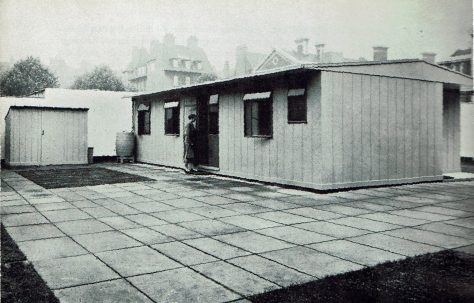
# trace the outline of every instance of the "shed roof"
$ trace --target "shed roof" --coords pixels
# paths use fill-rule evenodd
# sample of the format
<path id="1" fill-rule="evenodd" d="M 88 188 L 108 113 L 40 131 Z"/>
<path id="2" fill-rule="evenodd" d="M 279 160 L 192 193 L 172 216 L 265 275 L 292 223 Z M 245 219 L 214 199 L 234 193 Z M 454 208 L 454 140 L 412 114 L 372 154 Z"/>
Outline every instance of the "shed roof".
<path id="1" fill-rule="evenodd" d="M 39 106 L 23 105 L 14 105 L 10 106 L 5 116 L 5 118 L 7 117 L 12 109 L 22 110 L 25 109 L 29 109 L 48 110 L 52 110 L 65 111 L 63 110 L 70 111 L 88 111 L 89 109 L 90 108 L 70 107 L 59 107 L 49 106 L 45 106 L 37 105 Z"/>
<path id="2" fill-rule="evenodd" d="M 472 86 L 472 77 L 463 74 L 435 64 L 430 63 L 420 59 L 405 59 L 403 60 L 373 61 L 363 62 L 323 63 L 298 64 L 270 70 L 219 80 L 188 85 L 159 91 L 142 93 L 137 94 L 132 97 L 147 97 L 190 92 L 196 89 L 205 88 L 213 88 L 225 86 L 243 81 L 264 79 L 286 74 L 316 71 L 329 71 L 372 75 L 420 80 Z"/>

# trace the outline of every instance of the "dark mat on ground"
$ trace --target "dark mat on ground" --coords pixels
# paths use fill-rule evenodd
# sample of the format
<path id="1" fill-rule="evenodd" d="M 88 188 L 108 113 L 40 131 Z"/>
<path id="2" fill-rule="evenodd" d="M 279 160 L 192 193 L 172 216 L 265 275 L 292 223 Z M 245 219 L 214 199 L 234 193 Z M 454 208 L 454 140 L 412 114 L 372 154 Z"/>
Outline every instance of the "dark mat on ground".
<path id="1" fill-rule="evenodd" d="M 39 185 L 47 189 L 69 187 L 92 186 L 96 185 L 122 183 L 149 181 L 153 181 L 153 179 L 103 168 L 95 167 L 82 167 L 76 168 L 59 169 L 61 168 L 49 169 L 18 170 L 17 173 Z"/>
<path id="2" fill-rule="evenodd" d="M 55 297 L 53 292 L 50 290 L 31 264 L 27 260 L 16 244 L 7 233 L 3 225 L 1 225 L 1 274 L 1 302 L 7 303 L 20 302 L 55 303 L 59 303 L 59 300 Z"/>
<path id="3" fill-rule="evenodd" d="M 439 303 L 452 302 L 465 303 L 474 301 L 474 255 L 447 250 L 442 252 L 415 257 L 395 262 L 384 263 L 377 266 L 326 278 L 300 285 L 273 291 L 251 297 L 251 302 L 279 303 L 286 302 L 298 303 L 317 302 L 331 303 L 338 302 L 366 303 L 375 302 L 435 302 Z"/>

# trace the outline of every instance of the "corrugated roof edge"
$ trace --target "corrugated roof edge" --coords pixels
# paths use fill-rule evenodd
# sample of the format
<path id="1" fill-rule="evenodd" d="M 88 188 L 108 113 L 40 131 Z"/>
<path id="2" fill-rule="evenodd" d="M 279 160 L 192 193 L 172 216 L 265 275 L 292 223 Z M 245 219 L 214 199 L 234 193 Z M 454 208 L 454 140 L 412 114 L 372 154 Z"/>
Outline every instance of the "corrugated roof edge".
<path id="1" fill-rule="evenodd" d="M 9 114 L 11 109 L 45 109 L 64 110 L 83 111 L 89 111 L 89 108 L 80 108 L 64 107 L 44 106 L 40 106 L 20 105 L 11 105 L 8 110 L 4 118 L 5 119 Z"/>
<path id="2" fill-rule="evenodd" d="M 431 63 L 421 59 L 401 59 L 399 60 L 375 61 L 368 61 L 360 62 L 362 61 L 335 63 L 309 63 L 299 64 L 258 72 L 251 74 L 242 75 L 234 77 L 212 81 L 205 82 L 182 86 L 164 90 L 152 92 L 142 93 L 131 95 L 132 99 L 135 97 L 156 96 L 162 94 L 167 94 L 184 90 L 204 87 L 210 85 L 216 85 L 235 82 L 240 80 L 258 78 L 265 76 L 272 76 L 288 72 L 317 70 L 322 70 L 325 68 L 347 66 L 379 65 L 391 64 L 410 63 L 422 62 L 444 70 L 453 73 L 463 76 L 469 79 L 473 78 L 464 74 L 433 63 Z"/>

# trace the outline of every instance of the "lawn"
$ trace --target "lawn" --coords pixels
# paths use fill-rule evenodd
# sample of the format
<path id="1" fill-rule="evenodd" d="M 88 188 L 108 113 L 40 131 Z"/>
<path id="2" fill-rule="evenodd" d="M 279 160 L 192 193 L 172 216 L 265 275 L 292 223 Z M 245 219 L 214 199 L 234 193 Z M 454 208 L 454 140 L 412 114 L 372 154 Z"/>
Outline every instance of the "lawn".
<path id="1" fill-rule="evenodd" d="M 43 303 L 59 303 L 53 292 L 49 289 L 33 267 L 26 259 L 24 255 L 6 231 L 3 225 L 1 225 L 1 298 L 1 302 L 6 303 L 24 303 L 28 302 Z"/>
<path id="2" fill-rule="evenodd" d="M 474 302 L 474 256 L 467 253 L 448 251 L 424 255 L 395 262 L 384 263 L 374 267 L 330 277 L 300 285 L 274 291 L 254 296 L 249 299 L 253 302 L 277 303 L 288 302 L 296 303 L 319 302 L 329 303 L 342 302 L 362 303 L 379 302 L 435 302 L 440 303 L 449 302 L 463 303 Z"/>

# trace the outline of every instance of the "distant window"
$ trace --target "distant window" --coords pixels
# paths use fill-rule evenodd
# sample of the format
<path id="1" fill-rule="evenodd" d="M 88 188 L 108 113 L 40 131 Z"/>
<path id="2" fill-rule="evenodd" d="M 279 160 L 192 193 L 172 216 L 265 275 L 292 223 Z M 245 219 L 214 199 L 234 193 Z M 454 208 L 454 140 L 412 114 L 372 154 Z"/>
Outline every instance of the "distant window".
<path id="1" fill-rule="evenodd" d="M 243 99 L 244 101 L 244 135 L 247 137 L 272 137 L 272 103 L 271 92 L 261 92 L 259 93 L 246 94 Z"/>
<path id="2" fill-rule="evenodd" d="M 141 103 L 140 103 L 137 109 L 138 113 L 138 135 L 149 135 L 151 132 L 151 120 L 150 118 L 151 114 L 151 110 L 150 103 L 148 102 L 143 102 Z"/>
<path id="3" fill-rule="evenodd" d="M 188 75 L 185 79 L 185 81 L 186 85 L 190 85 L 191 83 L 191 79 Z"/>
<path id="4" fill-rule="evenodd" d="M 219 132 L 219 123 L 218 119 L 219 115 L 219 106 L 218 102 L 219 96 L 217 95 L 211 95 L 209 99 L 209 134 L 218 134 Z"/>
<path id="5" fill-rule="evenodd" d="M 176 59 L 172 59 L 171 62 L 173 67 L 177 68 L 178 66 L 178 60 Z"/>
<path id="6" fill-rule="evenodd" d="M 172 102 L 166 102 L 164 106 L 165 112 L 165 134 L 170 135 L 179 135 L 180 130 L 179 129 L 179 118 L 180 114 L 179 101 L 176 101 Z"/>
<path id="7" fill-rule="evenodd" d="M 288 100 L 288 123 L 307 123 L 307 104 L 306 93 L 305 88 L 299 88 L 297 89 L 289 89 L 287 98 Z"/>
<path id="8" fill-rule="evenodd" d="M 198 70 L 201 70 L 202 68 L 202 63 L 201 62 L 197 62 L 196 66 Z"/>
<path id="9" fill-rule="evenodd" d="M 178 86 L 179 84 L 179 78 L 176 74 L 174 77 L 173 75 L 173 86 Z"/>
<path id="10" fill-rule="evenodd" d="M 179 85 L 185 85 L 186 83 L 186 81 L 185 76 L 179 76 L 178 80 L 179 79 L 178 83 L 179 81 Z"/>
<path id="11" fill-rule="evenodd" d="M 190 60 L 186 60 L 185 62 L 184 60 L 185 66 L 186 69 L 190 69 L 191 67 L 191 61 Z"/>

